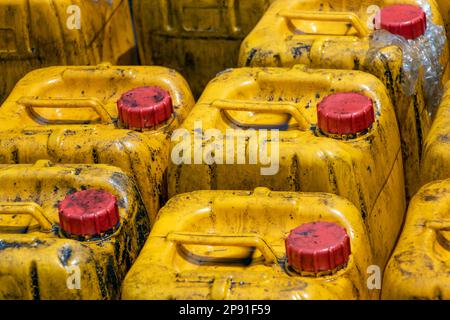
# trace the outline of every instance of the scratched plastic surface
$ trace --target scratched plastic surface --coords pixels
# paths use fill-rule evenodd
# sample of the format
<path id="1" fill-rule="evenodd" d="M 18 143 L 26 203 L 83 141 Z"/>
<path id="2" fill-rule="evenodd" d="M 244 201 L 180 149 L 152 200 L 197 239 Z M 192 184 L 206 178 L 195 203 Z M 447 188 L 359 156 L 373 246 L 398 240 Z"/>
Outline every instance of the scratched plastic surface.
<path id="1" fill-rule="evenodd" d="M 150 229 L 150 222 L 138 191 L 134 183 L 124 172 L 117 168 L 103 165 L 52 165 L 49 161 L 43 160 L 33 165 L 0 165 L 0 299 L 20 300 L 39 299 L 47 300 L 104 299 L 119 299 L 121 282 L 142 248 Z M 58 203 L 68 195 L 87 188 L 94 188 L 106 191 L 117 196 L 121 227 L 108 237 L 88 242 L 64 237 L 59 230 Z M 79 275 L 79 279 L 74 278 Z"/>
<path id="2" fill-rule="evenodd" d="M 136 63 L 137 53 L 128 1 L 124 0 L 60 0 L 56 1 L 44 0 L 6 0 L 0 2 L 0 70 L 2 74 L 0 81 L 0 101 L 4 100 L 12 89 L 17 81 L 30 71 L 39 68 L 56 65 L 93 65 L 103 62 L 109 62 L 113 64 L 128 65 Z"/>
<path id="3" fill-rule="evenodd" d="M 449 280 L 450 266 L 450 179 L 430 183 L 423 187 L 412 200 L 407 215 L 405 225 L 395 250 L 384 273 L 382 295 L 383 299 L 425 299 L 446 300 L 450 299 L 450 284 Z"/>
<path id="4" fill-rule="evenodd" d="M 314 70 L 299 66 L 290 69 L 272 68 L 247 68 L 228 70 L 212 80 L 182 127 L 191 139 L 181 144 L 179 137 L 172 141 L 172 155 L 189 154 L 189 150 L 197 150 L 198 146 L 204 146 L 203 155 L 211 153 L 212 137 L 226 136 L 237 146 L 225 155 L 226 146 L 221 150 L 213 147 L 214 157 L 212 163 L 207 157 L 196 159 L 182 157 L 176 162 L 171 162 L 169 168 L 169 196 L 197 190 L 250 190 L 260 186 L 267 187 L 275 191 L 294 191 L 335 193 L 349 199 L 360 209 L 369 232 L 376 259 L 380 265 L 384 265 L 394 245 L 403 219 L 405 208 L 404 180 L 399 135 L 395 114 L 385 88 L 381 82 L 372 75 L 357 71 Z M 321 134 L 317 129 L 317 105 L 325 96 L 339 92 L 357 92 L 370 98 L 374 103 L 376 118 L 375 124 L 365 133 L 349 139 L 337 139 Z M 268 128 L 278 129 L 278 136 L 258 130 Z M 268 154 L 268 159 L 255 155 L 254 150 L 259 153 Z M 242 129 L 232 132 L 227 134 L 227 129 Z M 214 133 L 207 134 L 208 129 L 215 129 Z M 251 129 L 255 129 L 255 133 L 249 133 Z M 257 160 L 251 163 L 250 157 Z M 204 135 L 197 135 L 203 130 Z M 278 168 L 275 162 L 279 159 Z"/>
<path id="5" fill-rule="evenodd" d="M 429 131 L 431 123 L 428 106 L 425 99 L 424 83 L 420 76 L 413 86 L 412 95 L 404 87 L 405 79 L 411 78 L 404 67 L 402 50 L 398 47 L 385 45 L 377 49 L 371 39 L 376 8 L 394 4 L 419 4 L 420 1 L 408 0 L 320 1 L 314 0 L 278 0 L 270 8 L 254 29 L 242 43 L 239 61 L 239 66 L 266 67 L 290 67 L 296 64 L 303 64 L 316 68 L 343 69 L 361 70 L 372 73 L 380 79 L 387 88 L 397 115 L 401 138 L 406 184 L 407 199 L 413 196 L 420 186 L 420 164 L 423 154 L 423 145 Z M 432 22 L 440 27 L 444 25 L 436 3 L 432 0 L 431 5 Z M 448 46 L 444 46 L 444 50 L 439 63 L 444 67 L 448 66 L 449 57 Z M 442 78 L 442 84 L 450 77 L 448 67 Z"/>
<path id="6" fill-rule="evenodd" d="M 8 164 L 21 163 L 32 163 L 40 159 L 49 159 L 56 163 L 78 163 L 93 164 L 98 163 L 111 165 L 121 168 L 136 181 L 153 222 L 160 205 L 167 197 L 165 174 L 169 159 L 169 141 L 171 132 L 184 120 L 194 103 L 189 87 L 183 78 L 173 70 L 160 67 L 118 67 L 104 64 L 96 67 L 55 67 L 40 69 L 30 73 L 20 81 L 0 109 L 0 163 Z M 118 120 L 117 100 L 130 89 L 146 86 L 158 86 L 168 91 L 172 98 L 174 113 L 166 122 L 150 130 L 142 131 L 134 131 L 123 128 Z"/>
<path id="7" fill-rule="evenodd" d="M 224 300 L 307 299 L 374 299 L 380 292 L 376 290 L 368 290 L 364 272 L 372 262 L 372 251 L 360 212 L 347 200 L 330 194 L 314 193 L 272 192 L 265 188 L 257 188 L 254 192 L 244 191 L 200 191 L 173 197 L 163 209 L 138 259 L 131 269 L 123 283 L 122 298 L 143 300 L 152 299 Z M 292 271 L 287 271 L 284 240 L 292 229 L 311 221 L 324 221 L 333 222 L 345 228 L 350 238 L 352 252 L 347 266 L 333 274 L 315 277 L 301 276 Z"/>

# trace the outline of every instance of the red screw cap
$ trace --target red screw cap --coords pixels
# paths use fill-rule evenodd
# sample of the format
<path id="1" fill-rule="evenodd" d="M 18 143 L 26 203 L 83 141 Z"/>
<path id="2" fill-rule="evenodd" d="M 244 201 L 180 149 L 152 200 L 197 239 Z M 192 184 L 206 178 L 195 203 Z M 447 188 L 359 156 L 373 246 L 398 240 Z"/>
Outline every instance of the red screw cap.
<path id="1" fill-rule="evenodd" d="M 315 273 L 324 272 L 330 272 L 334 270 L 348 262 L 351 252 L 349 236 L 344 228 L 334 223 L 326 222 L 313 222 L 301 226 L 293 230 L 285 241 L 288 263 L 297 273 L 308 272 Z"/>
<path id="2" fill-rule="evenodd" d="M 382 9 L 377 19 L 380 19 L 376 23 L 382 29 L 389 31 L 390 33 L 402 36 L 407 39 L 415 39 L 424 34 L 427 27 L 427 20 L 425 12 L 420 7 L 412 5 L 390 5 L 392 6 L 387 6 Z"/>
<path id="3" fill-rule="evenodd" d="M 113 229 L 119 223 L 120 219 L 117 204 L 117 200 L 115 196 L 103 190 L 90 189 L 88 190 L 77 192 L 67 196 L 59 205 L 59 217 L 61 229 L 69 234 L 77 236 L 95 236 Z"/>
<path id="4" fill-rule="evenodd" d="M 344 135 L 345 134 L 356 134 L 369 128 L 375 122 L 375 114 L 372 100 L 364 95 L 357 93 L 338 93 L 327 96 L 317 105 L 318 119 L 318 126 L 323 132 L 327 133 Z"/>
<path id="5" fill-rule="evenodd" d="M 123 94 L 117 103 L 121 122 L 126 126 L 133 129 L 142 129 L 151 128 L 166 121 L 171 117 L 173 110 L 172 100 L 170 94 L 166 91 L 159 87 L 153 86 L 135 88 Z"/>

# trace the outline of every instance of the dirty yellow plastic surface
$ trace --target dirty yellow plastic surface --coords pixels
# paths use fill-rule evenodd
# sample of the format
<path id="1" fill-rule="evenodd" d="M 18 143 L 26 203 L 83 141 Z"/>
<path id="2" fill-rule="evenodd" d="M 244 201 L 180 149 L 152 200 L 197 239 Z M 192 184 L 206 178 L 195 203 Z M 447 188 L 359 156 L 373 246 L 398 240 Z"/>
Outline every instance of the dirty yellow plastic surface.
<path id="1" fill-rule="evenodd" d="M 385 271 L 382 292 L 382 298 L 387 299 L 438 299 L 446 300 L 450 299 L 450 284 L 449 280 L 450 266 L 450 180 L 444 180 L 425 185 L 412 200 L 407 215 L 405 225 L 398 243 Z"/>
<path id="2" fill-rule="evenodd" d="M 47 66 L 62 65 L 93 65 L 104 62 L 121 65 L 136 64 L 136 49 L 128 1 L 124 0 L 117 0 L 113 1 L 105 0 L 94 1 L 90 0 L 60 0 L 56 1 L 44 0 L 7 0 L 0 3 L 0 69 L 2 76 L 0 82 L 0 101 L 4 100 L 13 88 L 16 82 L 31 70 Z"/>
<path id="3" fill-rule="evenodd" d="M 148 212 L 153 220 L 161 203 L 166 200 L 165 174 L 168 163 L 170 134 L 183 120 L 194 104 L 191 92 L 185 80 L 175 71 L 160 67 L 116 67 L 105 64 L 94 67 L 52 67 L 33 71 L 21 80 L 0 109 L 0 163 L 8 164 L 19 163 L 32 163 L 40 159 L 49 159 L 56 163 L 98 163 L 112 165 L 120 168 L 136 180 Z M 127 130 L 120 127 L 116 102 L 122 94 L 133 88 L 156 85 L 168 91 L 172 97 L 175 113 L 166 123 L 152 130 L 141 132 Z"/>
<path id="4" fill-rule="evenodd" d="M 440 14 L 441 14 L 445 24 L 447 32 L 447 36 L 449 40 L 450 38 L 450 1 L 446 0 L 430 0 L 430 2 L 432 1 L 436 1 L 439 6 L 439 8 Z"/>
<path id="5" fill-rule="evenodd" d="M 174 137 L 172 145 L 172 158 L 181 149 L 189 147 L 193 150 L 198 146 L 210 142 L 211 137 L 194 135 L 197 120 L 201 122 L 203 131 L 216 128 L 224 136 L 228 129 L 265 128 L 272 126 L 282 128 L 277 139 L 269 131 L 267 143 L 260 142 L 260 133 L 256 131 L 258 152 L 264 152 L 263 145 L 275 156 L 279 146 L 279 157 L 273 157 L 272 165 L 279 161 L 279 170 L 262 174 L 262 169 L 270 168 L 257 156 L 257 164 L 249 164 L 254 139 L 247 139 L 250 130 L 239 130 L 229 133 L 228 138 L 235 144 L 233 161 L 227 161 L 210 163 L 206 156 L 196 163 L 194 158 L 189 165 L 186 161 L 171 162 L 169 168 L 169 196 L 197 190 L 249 190 L 261 186 L 277 191 L 327 192 L 340 195 L 349 199 L 360 209 L 369 232 L 377 261 L 383 266 L 393 246 L 402 222 L 405 209 L 404 180 L 398 128 L 393 108 L 382 83 L 372 75 L 357 71 L 310 70 L 300 65 L 292 69 L 274 68 L 245 68 L 226 71 L 212 81 L 182 126 L 191 138 L 189 146 Z M 344 140 L 324 136 L 313 128 L 317 122 L 317 103 L 332 92 L 360 92 L 371 98 L 376 109 L 376 124 L 365 134 L 354 139 Z M 244 164 L 236 164 L 241 155 L 245 155 Z M 236 146 L 243 136 L 244 146 Z M 208 148 L 206 144 L 203 150 L 207 156 Z M 215 149 L 216 159 L 221 153 Z"/>
<path id="6" fill-rule="evenodd" d="M 359 212 L 348 200 L 330 194 L 314 193 L 272 192 L 265 188 L 258 188 L 254 191 L 201 191 L 180 195 L 171 199 L 161 211 L 158 219 L 138 259 L 131 269 L 123 283 L 122 299 L 193 299 L 197 300 L 214 299 L 283 299 L 375 299 L 380 292 L 368 290 L 365 271 L 372 262 L 372 253 L 366 229 Z M 285 270 L 286 255 L 284 241 L 291 230 L 306 222 L 325 221 L 337 223 L 345 228 L 350 237 L 352 254 L 346 267 L 333 275 L 318 277 L 305 277 Z"/>
<path id="7" fill-rule="evenodd" d="M 235 67 L 238 59 L 239 49 L 241 42 L 258 21 L 273 0 L 248 0 L 242 1 L 230 0 L 133 0 L 133 9 L 141 60 L 142 64 L 150 64 L 163 65 L 176 69 L 184 75 L 192 87 L 195 97 L 199 96 L 206 85 L 217 73 L 227 68 Z"/>
<path id="8" fill-rule="evenodd" d="M 450 178 L 450 82 L 448 82 L 446 88 L 446 93 L 436 115 L 429 135 L 425 143 L 424 152 L 424 157 L 421 170 L 422 178 L 422 184 L 424 184 L 438 180 L 446 179 Z"/>
<path id="9" fill-rule="evenodd" d="M 150 229 L 150 222 L 136 186 L 123 171 L 117 168 L 103 165 L 53 165 L 48 161 L 41 160 L 34 165 L 0 165 L 0 299 L 118 299 L 120 295 L 121 283 L 145 242 Z M 87 188 L 101 189 L 116 195 L 121 221 L 121 228 L 108 238 L 96 241 L 86 242 L 65 238 L 59 231 L 58 202 L 63 200 L 69 194 Z M 78 286 L 76 275 L 80 275 L 79 290 L 67 285 Z"/>
<path id="10" fill-rule="evenodd" d="M 375 5 L 379 8 L 393 4 L 418 4 L 413 0 L 370 0 L 356 1 L 278 0 L 270 8 L 255 28 L 242 43 L 239 61 L 239 66 L 266 67 L 289 67 L 301 63 L 315 68 L 346 69 L 362 70 L 376 75 L 387 87 L 397 115 L 400 129 L 408 199 L 420 188 L 419 178 L 423 144 L 431 124 L 424 97 L 422 80 L 417 81 L 413 96 L 409 96 L 403 89 L 402 81 L 405 77 L 402 52 L 400 48 L 393 46 L 385 47 L 377 53 L 371 51 L 369 37 L 372 31 L 369 27 L 375 15 Z M 436 3 L 430 2 L 435 24 L 443 25 L 442 18 L 437 9 Z M 441 58 L 441 65 L 446 66 L 449 60 L 448 45 Z M 448 69 L 443 81 L 445 83 L 448 76 Z"/>

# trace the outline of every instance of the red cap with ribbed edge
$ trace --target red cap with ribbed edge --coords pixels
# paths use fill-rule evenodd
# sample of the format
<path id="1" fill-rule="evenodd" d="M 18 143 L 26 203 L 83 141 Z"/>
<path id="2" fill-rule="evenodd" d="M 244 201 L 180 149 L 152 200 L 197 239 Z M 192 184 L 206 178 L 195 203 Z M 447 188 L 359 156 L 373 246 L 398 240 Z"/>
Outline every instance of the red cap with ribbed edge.
<path id="1" fill-rule="evenodd" d="M 123 94 L 117 103 L 120 120 L 126 127 L 134 129 L 142 129 L 151 128 L 168 120 L 171 116 L 173 112 L 173 106 L 170 94 L 165 90 L 156 86 L 148 86 L 133 89 Z"/>
<path id="2" fill-rule="evenodd" d="M 119 223 L 120 219 L 119 213 L 117 205 L 117 200 L 115 196 L 103 190 L 90 189 L 68 195 L 59 205 L 59 217 L 61 229 L 68 234 L 76 236 L 95 236 L 113 229 Z"/>
<path id="3" fill-rule="evenodd" d="M 369 128 L 375 122 L 375 116 L 373 103 L 371 99 L 362 94 L 349 92 L 351 93 L 338 93 L 327 96 L 317 105 L 318 121 L 318 127 L 325 133 L 345 135 L 346 134 L 356 134 Z"/>
<path id="4" fill-rule="evenodd" d="M 330 272 L 342 266 L 348 262 L 351 252 L 350 239 L 345 229 L 337 224 L 328 222 L 314 222 L 305 224 L 293 230 L 285 241 L 288 264 L 298 273 L 306 272 L 313 273 Z"/>
<path id="5" fill-rule="evenodd" d="M 427 18 L 425 12 L 420 7 L 412 5 L 392 5 L 382 8 L 376 19 L 380 19 L 377 23 L 381 29 L 389 31 L 390 33 L 402 36 L 407 39 L 415 39 L 421 36 L 426 32 L 427 24 Z"/>

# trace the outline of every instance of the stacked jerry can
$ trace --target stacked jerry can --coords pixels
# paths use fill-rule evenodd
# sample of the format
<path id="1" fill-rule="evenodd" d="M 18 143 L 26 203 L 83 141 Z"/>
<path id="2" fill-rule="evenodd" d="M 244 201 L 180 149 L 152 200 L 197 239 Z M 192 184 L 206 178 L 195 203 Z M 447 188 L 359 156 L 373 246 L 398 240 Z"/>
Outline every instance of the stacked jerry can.
<path id="1" fill-rule="evenodd" d="M 242 44 L 239 62 L 240 66 L 267 67 L 289 67 L 299 63 L 308 65 L 315 68 L 354 69 L 372 73 L 382 80 L 388 90 L 396 111 L 400 130 L 405 171 L 407 197 L 411 198 L 420 186 L 420 164 L 423 152 L 423 146 L 431 124 L 430 114 L 434 113 L 439 103 L 443 85 L 449 77 L 449 53 L 442 18 L 434 1 L 409 0 L 347 1 L 320 1 L 278 0 L 272 5 L 258 24 Z"/>
<path id="2" fill-rule="evenodd" d="M 243 68 L 224 71 L 211 81 L 198 102 L 179 130 L 174 132 L 168 180 L 170 201 L 161 211 L 145 246 L 123 283 L 122 299 L 377 299 L 380 291 L 368 287 L 366 272 L 372 266 L 384 267 L 393 248 L 401 226 L 405 209 L 404 183 L 400 141 L 395 113 L 385 88 L 375 76 L 358 71 L 308 69 L 302 65 L 290 68 Z"/>
<path id="3" fill-rule="evenodd" d="M 384 275 L 382 295 L 383 299 L 450 299 L 449 275 L 450 271 L 450 174 L 450 83 L 448 83 L 444 97 L 437 113 L 425 145 L 425 153 L 421 170 L 423 187 L 415 196 L 411 202 L 401 236 L 388 264 Z"/>
<path id="4" fill-rule="evenodd" d="M 352 203 L 335 195 L 316 193 L 272 192 L 265 188 L 258 188 L 253 191 L 199 191 L 174 197 L 160 213 L 160 218 L 155 225 L 142 253 L 128 274 L 123 284 L 122 299 L 233 299 L 287 299 L 372 299 L 376 293 L 368 290 L 363 270 L 367 270 L 372 260 L 372 252 L 365 226 L 358 210 Z"/>
<path id="5" fill-rule="evenodd" d="M 175 69 L 183 74 L 191 85 L 195 97 L 199 96 L 209 80 L 218 72 L 236 65 L 241 41 L 254 26 L 273 0 L 249 0 L 243 1 L 227 0 L 133 0 L 133 9 L 141 62 L 147 64 L 164 65 Z"/>
<path id="6" fill-rule="evenodd" d="M 0 2 L 0 68 L 2 75 L 0 86 L 0 102 L 5 99 L 18 80 L 31 70 L 52 65 L 93 65 L 106 61 L 113 64 L 130 65 L 136 62 L 136 49 L 128 2 L 124 0 L 114 1 L 103 0 L 95 1 L 73 0 L 64 0 L 52 1 L 46 0 L 14 1 L 8 0 Z"/>
<path id="7" fill-rule="evenodd" d="M 449 6 L 441 0 L 248 0 L 173 0 L 27 1 L 7 1 L 0 13 L 1 59 L 5 77 L 1 99 L 22 76 L 0 108 L 0 299 L 263 299 L 306 300 L 310 299 L 449 298 L 449 265 L 450 159 L 450 56 L 445 30 Z M 383 288 L 368 281 L 371 270 L 383 281 Z M 141 63 L 155 66 L 134 66 L 136 37 Z M 186 76 L 198 101 L 194 101 L 191 88 L 178 71 Z"/>
<path id="8" fill-rule="evenodd" d="M 291 69 L 275 68 L 244 68 L 225 71 L 210 83 L 191 113 L 173 138 L 172 159 L 169 168 L 169 196 L 197 190 L 251 190 L 262 185 L 276 191 L 326 192 L 340 195 L 350 200 L 360 211 L 367 228 L 374 254 L 373 264 L 384 266 L 394 245 L 403 220 L 405 208 L 404 183 L 400 141 L 396 118 L 391 102 L 382 83 L 372 75 L 357 71 L 309 69 L 301 65 Z"/>
<path id="9" fill-rule="evenodd" d="M 183 78 L 173 70 L 160 67 L 120 67 L 104 64 L 90 67 L 53 67 L 41 69 L 31 72 L 19 82 L 1 108 L 0 119 L 2 126 L 0 133 L 0 163 L 8 164 L 21 163 L 32 163 L 41 159 L 47 159 L 57 163 L 107 164 L 121 168 L 136 181 L 148 212 L 153 222 L 161 203 L 166 199 L 165 181 L 166 169 L 168 165 L 170 134 L 184 119 L 194 103 L 189 87 Z"/>
<path id="10" fill-rule="evenodd" d="M 450 285 L 449 280 L 450 262 L 450 179 L 429 183 L 421 189 L 412 200 L 407 215 L 405 225 L 396 248 L 387 266 L 384 276 L 382 294 L 382 299 L 433 299 L 446 300 L 450 299 Z"/>
<path id="11" fill-rule="evenodd" d="M 0 144 L 3 149 L 0 155 L 0 285 L 0 299 L 120 299 L 121 282 L 142 248 L 159 209 L 167 199 L 166 180 L 171 132 L 182 122 L 194 103 L 189 87 L 183 78 L 175 71 L 161 67 L 119 67 L 104 64 L 96 66 L 50 67 L 33 71 L 20 80 L 0 110 Z"/>
<path id="12" fill-rule="evenodd" d="M 421 169 L 422 185 L 430 182 L 450 178 L 450 82 L 448 82 L 446 88 L 446 92 L 443 97 L 441 105 L 437 112 L 429 134 L 425 142 L 424 151 L 424 156 Z"/>
<path id="13" fill-rule="evenodd" d="M 145 241 L 150 228 L 150 221 L 135 184 L 124 172 L 117 168 L 103 165 L 54 165 L 50 162 L 42 160 L 33 165 L 0 165 L 0 299 L 116 299 L 120 297 L 120 285 L 127 271 L 136 258 Z"/>

